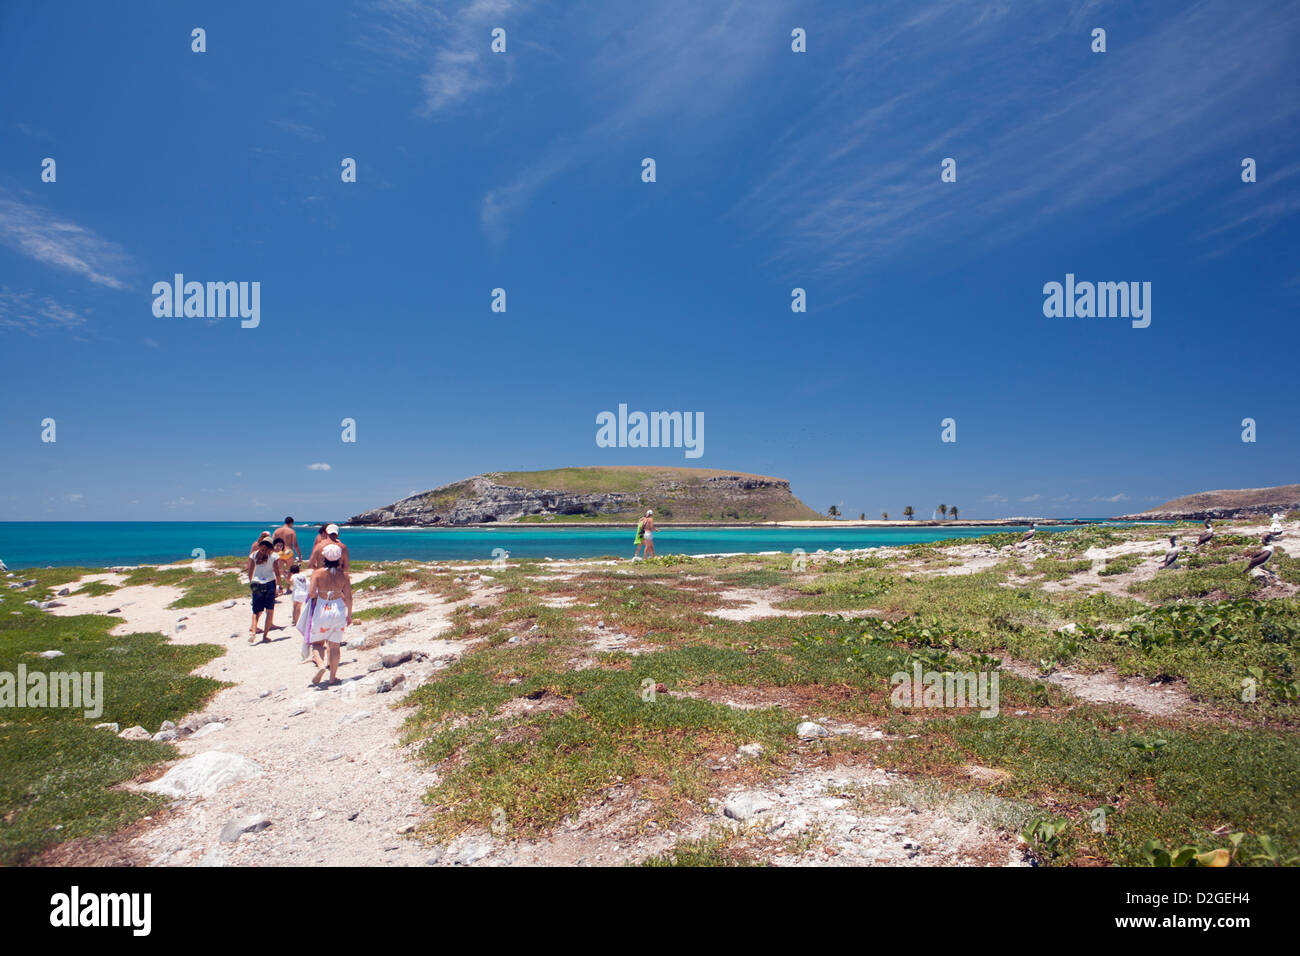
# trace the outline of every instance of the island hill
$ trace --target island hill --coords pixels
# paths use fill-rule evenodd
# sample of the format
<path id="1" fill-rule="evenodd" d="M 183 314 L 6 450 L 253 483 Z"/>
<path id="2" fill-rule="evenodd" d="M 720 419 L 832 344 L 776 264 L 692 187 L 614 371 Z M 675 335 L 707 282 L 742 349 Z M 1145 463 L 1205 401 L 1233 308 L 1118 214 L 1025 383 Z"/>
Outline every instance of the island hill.
<path id="1" fill-rule="evenodd" d="M 1261 488 L 1207 491 L 1178 498 L 1141 513 L 1121 516 L 1123 520 L 1192 520 L 1242 518 L 1268 515 L 1276 512 L 1284 514 L 1300 509 L 1300 484 Z"/>
<path id="2" fill-rule="evenodd" d="M 648 509 L 654 509 L 656 520 L 669 523 L 793 521 L 819 519 L 820 515 L 793 496 L 787 480 L 739 472 L 679 467 L 570 467 L 543 471 L 496 472 L 475 476 L 399 500 L 392 504 L 353 516 L 347 524 L 381 526 L 459 526 L 491 523 L 596 522 L 633 523 Z"/>

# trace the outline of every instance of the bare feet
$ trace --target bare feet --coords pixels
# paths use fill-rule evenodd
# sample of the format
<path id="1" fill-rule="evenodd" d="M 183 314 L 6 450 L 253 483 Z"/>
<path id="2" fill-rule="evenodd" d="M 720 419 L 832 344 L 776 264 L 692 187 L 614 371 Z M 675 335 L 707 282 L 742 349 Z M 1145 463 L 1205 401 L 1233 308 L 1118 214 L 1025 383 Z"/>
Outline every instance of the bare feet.
<path id="1" fill-rule="evenodd" d="M 318 669 L 309 684 L 315 685 L 318 684 L 326 672 L 326 668 L 323 667 Z"/>

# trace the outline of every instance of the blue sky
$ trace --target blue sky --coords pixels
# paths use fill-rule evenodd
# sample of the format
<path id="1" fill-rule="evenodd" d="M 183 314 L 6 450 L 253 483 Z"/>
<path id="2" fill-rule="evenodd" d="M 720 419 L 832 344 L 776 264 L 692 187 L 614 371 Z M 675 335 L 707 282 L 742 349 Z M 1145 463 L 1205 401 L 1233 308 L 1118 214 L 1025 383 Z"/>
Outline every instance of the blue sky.
<path id="1" fill-rule="evenodd" d="M 1300 482 L 1294 341 L 1300 293 L 1296 213 L 1300 200 L 1300 6 L 1290 2 L 875 2 L 419 3 L 74 3 L 0 6 L 0 520 L 336 519 L 477 472 L 587 464 L 701 465 L 783 476 L 809 505 L 871 515 L 957 503 L 966 517 L 1112 515 L 1199 490 Z M 704 457 L 687 461 L 681 449 L 597 448 L 595 416 L 618 408 L 704 412 Z M 1152 325 L 1135 330 L 1125 318 L 1045 318 L 1042 286 L 1069 273 L 1082 280 L 1151 282 Z M 152 284 L 180 272 L 189 280 L 261 282 L 261 323 L 154 316 Z M 808 312 L 791 313 L 791 288 L 807 289 Z M 357 183 L 340 182 L 342 158 L 357 159 Z M 957 159 L 957 182 L 939 181 L 943 158 Z M 1242 158 L 1257 160 L 1258 182 L 1241 182 Z M 506 53 L 489 51 L 493 27 L 506 29 Z M 957 420 L 957 442 L 939 441 L 944 417 Z M 1258 441 L 1240 441 L 1244 417 L 1257 420 Z M 342 418 L 357 420 L 357 442 L 341 441 Z M 657 182 L 641 182 L 642 158 L 655 158 Z M 791 51 L 793 28 L 807 30 L 807 53 Z M 192 28 L 206 30 L 206 53 L 191 52 Z M 1095 27 L 1106 29 L 1106 53 L 1090 52 Z M 56 159 L 57 181 L 41 182 L 43 158 Z M 507 312 L 489 309 L 496 287 L 507 290 Z M 44 418 L 56 420 L 57 442 L 41 442 Z"/>

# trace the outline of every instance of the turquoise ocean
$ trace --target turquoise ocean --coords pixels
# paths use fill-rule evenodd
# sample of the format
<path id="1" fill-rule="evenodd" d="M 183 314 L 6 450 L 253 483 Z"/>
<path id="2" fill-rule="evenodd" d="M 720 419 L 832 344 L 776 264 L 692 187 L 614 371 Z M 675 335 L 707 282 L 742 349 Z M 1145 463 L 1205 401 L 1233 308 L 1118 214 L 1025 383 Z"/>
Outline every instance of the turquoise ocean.
<path id="1" fill-rule="evenodd" d="M 52 566 L 104 566 L 167 563 L 191 560 L 197 548 L 207 557 L 246 553 L 261 531 L 276 528 L 276 523 L 234 522 L 0 522 L 0 557 L 10 569 Z M 512 558 L 577 558 L 613 555 L 632 556 L 634 528 L 502 526 L 498 528 L 382 529 L 343 529 L 351 557 L 360 560 L 489 560 L 497 548 L 506 549 Z M 657 555 L 776 551 L 869 548 L 978 536 L 994 532 L 1025 530 L 1026 526 L 952 527 L 894 527 L 872 528 L 660 528 L 655 537 Z M 301 521 L 297 525 L 300 543 L 308 548 L 319 526 Z M 1041 528 L 1045 532 L 1064 530 L 1068 525 Z"/>

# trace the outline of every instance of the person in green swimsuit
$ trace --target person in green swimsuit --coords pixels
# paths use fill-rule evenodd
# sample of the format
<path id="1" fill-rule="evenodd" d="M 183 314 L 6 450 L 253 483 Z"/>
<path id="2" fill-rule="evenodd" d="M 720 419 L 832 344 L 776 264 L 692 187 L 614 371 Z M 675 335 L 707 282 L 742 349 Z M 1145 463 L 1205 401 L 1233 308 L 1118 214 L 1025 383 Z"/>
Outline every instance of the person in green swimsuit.
<path id="1" fill-rule="evenodd" d="M 638 554 L 644 546 L 643 532 L 645 521 L 645 517 L 639 520 L 636 530 L 634 541 L 635 546 L 633 560 L 640 560 L 640 555 Z"/>

